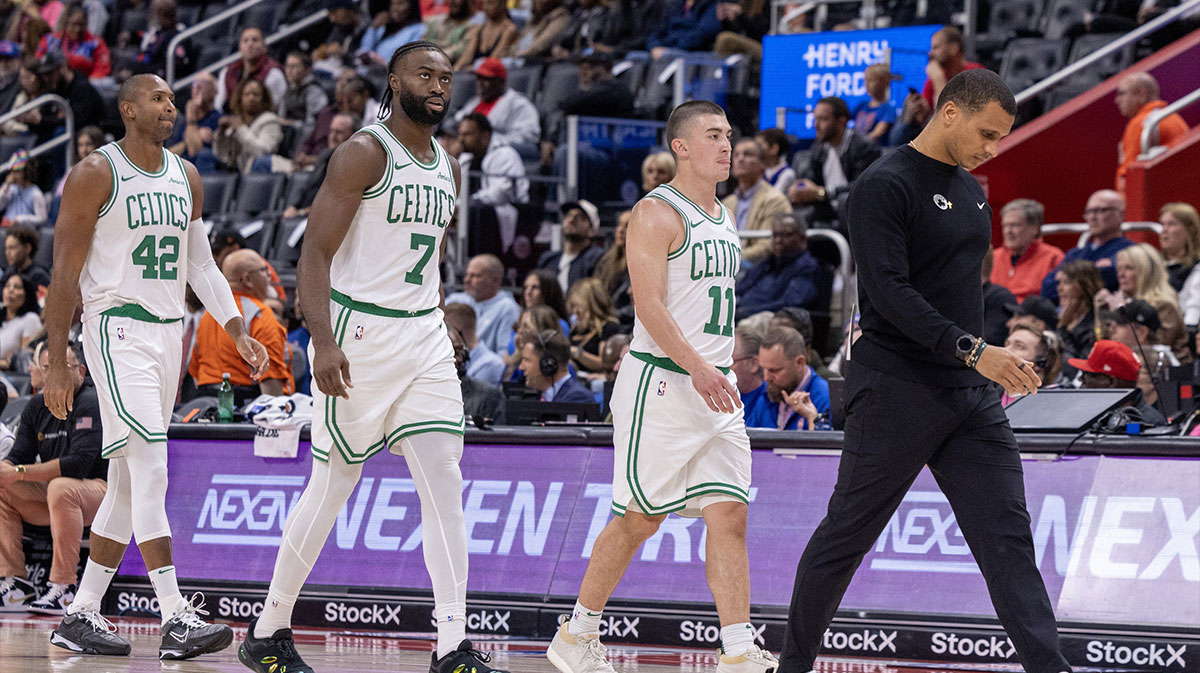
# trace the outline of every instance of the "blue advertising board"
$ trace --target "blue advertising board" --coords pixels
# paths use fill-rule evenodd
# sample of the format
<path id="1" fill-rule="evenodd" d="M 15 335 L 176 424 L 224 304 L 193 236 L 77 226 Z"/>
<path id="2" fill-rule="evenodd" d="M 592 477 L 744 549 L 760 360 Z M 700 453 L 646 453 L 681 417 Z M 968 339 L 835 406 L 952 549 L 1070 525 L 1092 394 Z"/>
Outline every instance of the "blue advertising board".
<path id="1" fill-rule="evenodd" d="M 899 110 L 910 88 L 920 91 L 924 84 L 930 39 L 941 26 L 931 25 L 857 31 L 842 31 L 787 35 L 767 35 L 763 39 L 759 128 L 769 128 L 777 126 L 777 109 L 786 108 L 786 131 L 802 139 L 814 138 L 811 112 L 818 100 L 836 95 L 846 101 L 851 110 L 867 98 L 863 71 L 870 65 L 888 60 L 894 77 L 891 87 L 891 101 Z"/>

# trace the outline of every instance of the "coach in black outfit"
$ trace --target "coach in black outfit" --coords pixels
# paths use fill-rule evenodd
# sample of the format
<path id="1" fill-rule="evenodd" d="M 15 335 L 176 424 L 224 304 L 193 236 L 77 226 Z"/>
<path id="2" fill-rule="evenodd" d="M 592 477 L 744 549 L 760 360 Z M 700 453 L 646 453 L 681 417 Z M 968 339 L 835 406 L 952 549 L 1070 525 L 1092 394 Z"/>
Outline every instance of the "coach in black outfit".
<path id="1" fill-rule="evenodd" d="M 1035 392 L 1040 384 L 1030 364 L 1002 348 L 984 345 L 978 337 L 983 329 L 980 265 L 990 240 L 992 212 L 978 183 L 967 171 L 997 153 L 998 141 L 1012 129 L 1016 107 L 1012 93 L 994 72 L 973 69 L 953 77 L 941 93 L 933 120 L 913 142 L 872 165 L 849 192 L 848 228 L 859 275 L 862 337 L 854 344 L 847 372 L 845 436 L 838 477 L 826 516 L 809 541 L 798 567 L 779 673 L 805 673 L 813 669 L 821 639 L 865 553 L 871 548 L 923 466 L 928 465 L 947 498 L 988 586 L 993 603 L 1027 673 L 1056 673 L 1070 669 L 1060 652 L 1054 613 L 1035 560 L 1018 448 L 1000 403 L 1000 384 L 1011 394 Z"/>

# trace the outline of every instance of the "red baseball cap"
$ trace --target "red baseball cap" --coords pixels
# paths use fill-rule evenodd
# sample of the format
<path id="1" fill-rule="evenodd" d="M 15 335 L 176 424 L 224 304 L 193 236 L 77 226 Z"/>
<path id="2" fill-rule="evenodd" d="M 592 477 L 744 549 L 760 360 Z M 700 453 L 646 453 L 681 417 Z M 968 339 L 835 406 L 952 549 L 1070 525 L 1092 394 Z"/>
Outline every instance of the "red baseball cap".
<path id="1" fill-rule="evenodd" d="M 497 58 L 489 57 L 482 60 L 474 69 L 474 73 L 479 77 L 499 79 L 506 79 L 507 75 L 506 66 Z"/>
<path id="2" fill-rule="evenodd" d="M 1068 363 L 1072 366 L 1084 372 L 1108 375 L 1129 382 L 1137 382 L 1140 365 L 1133 352 L 1126 344 L 1109 340 L 1098 340 L 1094 345 L 1087 359 L 1069 358 Z"/>

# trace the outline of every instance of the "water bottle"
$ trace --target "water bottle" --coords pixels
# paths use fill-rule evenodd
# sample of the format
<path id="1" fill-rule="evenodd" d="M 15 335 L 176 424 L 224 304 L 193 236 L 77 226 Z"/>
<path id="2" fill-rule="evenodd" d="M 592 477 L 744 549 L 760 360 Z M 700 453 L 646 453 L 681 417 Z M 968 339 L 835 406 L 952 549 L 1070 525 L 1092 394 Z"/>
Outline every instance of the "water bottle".
<path id="1" fill-rule="evenodd" d="M 233 390 L 230 381 L 230 373 L 224 373 L 222 379 L 222 383 L 218 392 L 218 421 L 221 423 L 229 423 L 233 422 L 233 415 L 234 399 Z"/>

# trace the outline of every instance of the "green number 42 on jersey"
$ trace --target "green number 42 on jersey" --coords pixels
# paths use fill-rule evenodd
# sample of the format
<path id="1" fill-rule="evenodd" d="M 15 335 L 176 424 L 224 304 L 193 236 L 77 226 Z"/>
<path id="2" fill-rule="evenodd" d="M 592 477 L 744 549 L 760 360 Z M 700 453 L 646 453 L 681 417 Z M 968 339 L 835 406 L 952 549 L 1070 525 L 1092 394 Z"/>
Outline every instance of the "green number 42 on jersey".
<path id="1" fill-rule="evenodd" d="M 146 235 L 132 253 L 132 261 L 134 265 L 142 267 L 142 279 L 173 280 L 177 279 L 177 265 L 179 254 L 179 240 L 177 236 L 164 236 Z"/>

